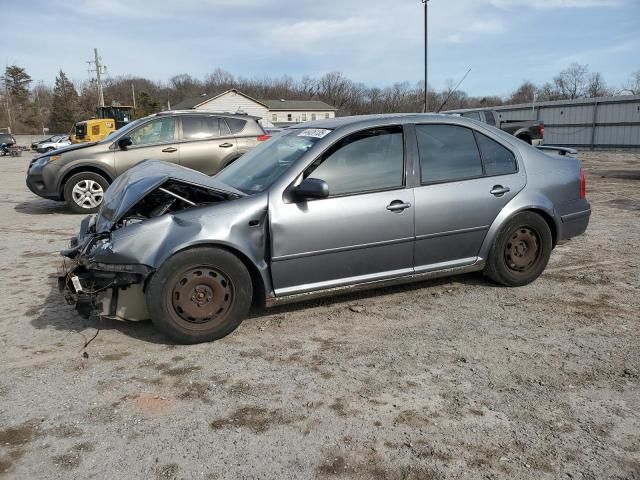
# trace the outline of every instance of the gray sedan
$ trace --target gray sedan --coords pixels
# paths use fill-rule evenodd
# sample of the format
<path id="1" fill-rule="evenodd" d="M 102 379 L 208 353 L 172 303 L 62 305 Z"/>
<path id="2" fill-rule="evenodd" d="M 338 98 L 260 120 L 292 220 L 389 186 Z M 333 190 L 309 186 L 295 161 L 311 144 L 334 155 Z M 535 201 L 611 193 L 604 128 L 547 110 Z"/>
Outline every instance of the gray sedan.
<path id="1" fill-rule="evenodd" d="M 187 344 L 223 338 L 239 325 L 252 304 L 269 305 L 346 291 L 476 271 L 481 271 L 500 284 L 515 287 L 533 282 L 543 271 L 556 244 L 586 231 L 591 209 L 585 197 L 585 180 L 578 159 L 544 153 L 495 128 L 467 119 L 441 115 L 407 114 L 340 118 L 308 123 L 285 131 L 245 155 L 213 178 L 171 163 L 147 161 L 125 172 L 108 188 L 99 214 L 87 217 L 64 255 L 74 261 L 59 283 L 66 299 L 85 315 L 132 320 L 152 319 L 155 325 L 175 341 Z"/>

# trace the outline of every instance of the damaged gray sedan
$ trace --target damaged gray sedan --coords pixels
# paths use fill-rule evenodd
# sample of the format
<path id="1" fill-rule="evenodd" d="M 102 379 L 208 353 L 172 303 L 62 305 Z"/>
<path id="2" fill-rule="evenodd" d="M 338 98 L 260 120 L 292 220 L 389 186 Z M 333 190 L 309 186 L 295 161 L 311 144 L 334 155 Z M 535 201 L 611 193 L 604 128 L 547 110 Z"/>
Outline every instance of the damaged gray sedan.
<path id="1" fill-rule="evenodd" d="M 100 212 L 83 220 L 79 234 L 64 253 L 66 270 L 59 280 L 66 299 L 82 314 L 134 321 L 148 319 L 176 342 L 195 343 L 221 338 L 233 331 L 245 317 L 251 305 L 269 305 L 351 290 L 481 270 L 504 286 L 522 286 L 535 280 L 544 270 L 554 246 L 586 231 L 591 209 L 585 197 L 585 179 L 577 159 L 546 154 L 490 126 L 462 118 L 440 115 L 388 115 L 340 118 L 308 123 L 300 128 L 290 128 L 253 150 L 213 177 L 169 163 L 149 160 L 127 171 L 108 188 Z"/>

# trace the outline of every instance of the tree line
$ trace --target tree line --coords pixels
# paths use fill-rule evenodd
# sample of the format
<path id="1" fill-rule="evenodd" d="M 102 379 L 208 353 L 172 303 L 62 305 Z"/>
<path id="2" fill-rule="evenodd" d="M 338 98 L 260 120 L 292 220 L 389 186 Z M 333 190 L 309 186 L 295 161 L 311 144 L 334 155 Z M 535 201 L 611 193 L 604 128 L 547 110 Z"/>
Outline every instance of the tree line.
<path id="1" fill-rule="evenodd" d="M 136 116 L 140 117 L 166 109 L 185 99 L 206 94 L 216 94 L 235 88 L 257 99 L 321 100 L 337 108 L 339 115 L 404 112 L 421 112 L 424 106 L 424 83 L 399 82 L 384 88 L 372 87 L 351 80 L 340 72 L 329 72 L 318 78 L 304 76 L 298 80 L 289 76 L 256 78 L 239 77 L 218 68 L 201 80 L 186 73 L 174 76 L 167 82 L 157 82 L 145 78 L 130 76 L 109 77 L 102 83 L 106 105 L 133 105 L 135 96 Z M 77 121 L 95 116 L 98 98 L 95 82 L 89 81 L 74 84 L 61 69 L 52 87 L 41 82 L 35 84 L 25 69 L 17 65 L 9 65 L 0 79 L 0 131 L 10 128 L 13 133 L 42 133 L 44 128 L 53 133 L 68 133 Z M 627 93 L 640 95 L 640 70 L 632 73 L 625 84 L 616 88 L 607 85 L 601 73 L 590 71 L 588 65 L 573 63 L 549 81 L 540 86 L 526 80 L 510 96 L 469 96 L 462 88 L 454 91 L 455 83 L 451 79 L 440 92 L 428 87 L 429 109 L 433 111 L 446 102 L 444 109 L 471 108 L 567 99 L 588 98 Z"/>

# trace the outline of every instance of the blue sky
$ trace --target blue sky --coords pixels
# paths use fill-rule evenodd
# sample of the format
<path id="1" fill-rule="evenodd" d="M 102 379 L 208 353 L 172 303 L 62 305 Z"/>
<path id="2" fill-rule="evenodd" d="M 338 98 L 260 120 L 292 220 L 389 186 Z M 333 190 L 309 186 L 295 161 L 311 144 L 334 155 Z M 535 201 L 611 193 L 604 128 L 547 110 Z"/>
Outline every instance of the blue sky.
<path id="1" fill-rule="evenodd" d="M 34 79 L 52 83 L 60 67 L 76 81 L 88 79 L 86 60 L 92 59 L 94 45 L 99 48 L 109 75 L 137 75 L 163 81 L 176 74 L 187 73 L 201 78 L 218 67 L 245 77 L 318 75 L 336 70 L 359 82 L 383 87 L 398 81 L 419 81 L 423 74 L 423 8 L 419 0 L 103 0 L 2 0 L 4 20 L 0 33 L 0 60 L 24 66 Z M 543 84 L 573 61 L 589 65 L 592 71 L 600 71 L 608 84 L 619 87 L 633 71 L 640 70 L 640 0 L 429 0 L 429 38 L 430 43 L 429 84 L 443 89 L 448 79 L 459 79 L 469 67 L 473 70 L 461 88 L 474 95 L 509 95 L 524 79 Z"/>

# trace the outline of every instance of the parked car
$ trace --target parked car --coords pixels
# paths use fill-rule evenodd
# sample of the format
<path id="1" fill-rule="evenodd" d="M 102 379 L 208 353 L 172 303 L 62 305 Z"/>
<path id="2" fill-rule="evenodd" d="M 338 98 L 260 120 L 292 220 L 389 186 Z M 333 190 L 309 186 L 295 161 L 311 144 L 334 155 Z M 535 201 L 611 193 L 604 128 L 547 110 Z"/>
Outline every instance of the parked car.
<path id="1" fill-rule="evenodd" d="M 60 136 L 54 136 L 47 140 L 40 142 L 36 147 L 36 151 L 40 153 L 45 153 L 65 147 L 72 144 L 69 136 L 65 135 Z"/>
<path id="2" fill-rule="evenodd" d="M 213 114 L 190 110 L 163 112 L 133 121 L 99 142 L 73 145 L 33 159 L 27 172 L 27 185 L 32 192 L 42 197 L 66 202 L 73 211 L 81 213 L 96 212 L 102 202 L 105 189 L 121 174 L 144 159 L 158 159 L 192 168 L 208 175 L 213 175 L 267 138 L 256 117 L 245 115 Z"/>
<path id="3" fill-rule="evenodd" d="M 167 162 L 145 162 L 127 171 L 108 188 L 99 214 L 86 217 L 64 256 L 74 265 L 58 280 L 66 298 L 83 314 L 137 320 L 151 318 L 156 326 L 177 342 L 192 343 L 219 339 L 237 328 L 252 303 L 271 305 L 344 291 L 482 270 L 492 279 L 506 286 L 527 285 L 542 273 L 556 244 L 586 231 L 591 209 L 585 197 L 585 180 L 578 159 L 545 154 L 495 128 L 450 115 L 408 115 L 348 117 L 311 122 L 288 130 L 240 158 L 213 178 Z"/>
<path id="4" fill-rule="evenodd" d="M 463 110 L 447 112 L 448 113 L 483 122 L 496 127 L 532 145 L 538 145 L 542 144 L 544 135 L 544 122 L 540 121 L 526 120 L 501 120 L 497 111 L 486 109 L 476 109 L 474 110 L 469 109 Z"/>
<path id="5" fill-rule="evenodd" d="M 0 144 L 4 144 L 7 148 L 16 147 L 17 145 L 16 139 L 11 134 L 7 133 L 0 133 Z"/>
<path id="6" fill-rule="evenodd" d="M 55 135 L 42 139 L 33 141 L 30 146 L 31 150 L 33 151 L 37 151 L 38 146 L 42 143 L 55 141 L 57 139 L 63 136 L 64 135 Z"/>

